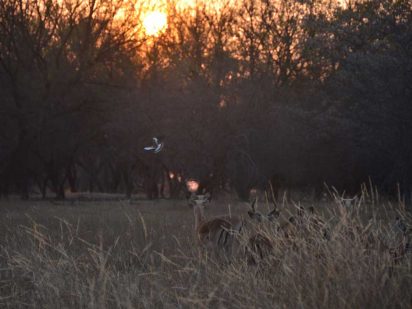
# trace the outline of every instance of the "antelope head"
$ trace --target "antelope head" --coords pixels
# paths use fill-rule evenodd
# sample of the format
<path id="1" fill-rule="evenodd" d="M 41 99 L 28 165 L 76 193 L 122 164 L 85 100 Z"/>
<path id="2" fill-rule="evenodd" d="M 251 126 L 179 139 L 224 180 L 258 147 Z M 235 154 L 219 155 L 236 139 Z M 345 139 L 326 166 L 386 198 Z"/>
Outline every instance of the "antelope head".
<path id="1" fill-rule="evenodd" d="M 248 214 L 252 219 L 257 221 L 258 222 L 262 222 L 267 221 L 271 222 L 278 218 L 280 214 L 276 206 L 275 206 L 273 210 L 266 214 L 262 214 L 262 213 L 256 210 L 256 206 L 257 198 L 252 202 L 251 207 L 251 208 L 248 212 Z"/>
<path id="2" fill-rule="evenodd" d="M 343 197 L 339 198 L 338 202 L 341 203 L 339 204 L 345 208 L 350 209 L 359 204 L 360 199 L 356 194 L 354 197 L 350 198 L 345 198 Z"/>
<path id="3" fill-rule="evenodd" d="M 193 208 L 194 206 L 205 207 L 206 204 L 210 202 L 210 197 L 211 199 L 210 193 L 200 194 L 192 193 L 188 201 L 189 207 Z"/>

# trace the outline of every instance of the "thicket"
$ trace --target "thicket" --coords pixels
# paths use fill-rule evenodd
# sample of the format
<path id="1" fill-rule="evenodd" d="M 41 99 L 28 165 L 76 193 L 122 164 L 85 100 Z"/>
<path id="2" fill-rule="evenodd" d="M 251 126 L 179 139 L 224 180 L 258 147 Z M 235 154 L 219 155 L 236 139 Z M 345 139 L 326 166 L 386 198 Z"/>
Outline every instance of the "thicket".
<path id="1" fill-rule="evenodd" d="M 162 196 L 177 197 L 188 178 L 195 178 L 211 191 L 231 187 L 243 198 L 247 198 L 251 188 L 263 186 L 270 180 L 277 186 L 320 189 L 325 182 L 347 192 L 356 192 L 360 184 L 370 178 L 383 192 L 394 193 L 398 184 L 402 195 L 410 192 L 412 185 L 412 6 L 409 0 L 351 1 L 350 5 L 342 6 L 336 1 L 245 0 L 234 5 L 227 3 L 218 8 L 200 4 L 195 8 L 182 9 L 172 3 L 168 4 L 168 28 L 156 36 L 146 37 L 140 19 L 145 10 L 144 3 L 126 0 L 56 1 L 2 0 L 0 4 L 0 179 L 2 194 L 18 193 L 27 198 L 34 192 L 45 194 L 50 190 L 63 199 L 67 190 L 121 192 L 129 195 L 141 189 L 152 199 Z M 160 155 L 146 154 L 143 149 L 154 136 L 161 136 L 166 144 Z"/>

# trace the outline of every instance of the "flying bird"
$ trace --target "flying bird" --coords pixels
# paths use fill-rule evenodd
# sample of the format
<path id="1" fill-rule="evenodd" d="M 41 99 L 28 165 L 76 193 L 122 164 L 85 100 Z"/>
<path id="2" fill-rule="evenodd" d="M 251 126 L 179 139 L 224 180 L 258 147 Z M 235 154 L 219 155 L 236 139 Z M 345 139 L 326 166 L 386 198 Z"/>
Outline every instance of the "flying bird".
<path id="1" fill-rule="evenodd" d="M 151 146 L 144 147 L 144 150 L 147 151 L 153 151 L 154 153 L 158 153 L 162 150 L 164 143 L 159 141 L 160 140 L 156 137 L 153 137 L 153 145 Z"/>

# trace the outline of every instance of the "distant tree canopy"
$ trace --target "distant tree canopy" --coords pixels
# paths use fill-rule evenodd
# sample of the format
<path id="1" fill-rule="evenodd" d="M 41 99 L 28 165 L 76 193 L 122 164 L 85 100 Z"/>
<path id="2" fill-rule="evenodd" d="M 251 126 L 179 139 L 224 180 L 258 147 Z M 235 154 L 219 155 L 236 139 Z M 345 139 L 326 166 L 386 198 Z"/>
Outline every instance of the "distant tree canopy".
<path id="1" fill-rule="evenodd" d="M 53 1 L 2 0 L 0 6 L 0 191 L 4 195 L 17 192 L 27 199 L 32 192 L 43 194 L 53 190 L 57 198 L 64 198 L 67 191 L 92 191 L 124 193 L 129 196 L 140 189 L 150 198 L 179 196 L 187 179 L 195 178 L 208 190 L 234 189 L 241 198 L 248 198 L 250 189 L 264 186 L 270 181 L 277 186 L 320 189 L 325 182 L 347 192 L 354 192 L 369 178 L 383 191 L 393 195 L 398 183 L 404 195 L 412 190 L 412 52 L 412 4 L 409 0 L 351 1 L 345 6 L 331 0 L 246 0 L 234 5 L 229 1 L 215 7 L 200 3 L 196 7 L 183 9 L 176 3 L 168 2 L 168 27 L 154 36 L 145 36 L 141 18 L 146 9 L 144 3 L 130 0 Z M 161 136 L 165 142 L 164 150 L 157 155 L 142 151 L 154 136 Z"/>

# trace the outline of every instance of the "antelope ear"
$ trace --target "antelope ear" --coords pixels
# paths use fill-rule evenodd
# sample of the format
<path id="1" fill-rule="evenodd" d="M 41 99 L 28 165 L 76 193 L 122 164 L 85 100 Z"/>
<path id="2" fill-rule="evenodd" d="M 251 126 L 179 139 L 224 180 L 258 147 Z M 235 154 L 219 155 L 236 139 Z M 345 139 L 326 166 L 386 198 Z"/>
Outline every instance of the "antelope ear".
<path id="1" fill-rule="evenodd" d="M 255 207 L 258 199 L 257 196 L 252 203 L 251 205 L 251 209 L 253 210 L 254 213 L 256 211 Z"/>
<path id="2" fill-rule="evenodd" d="M 255 212 L 250 210 L 249 209 L 248 214 L 250 217 L 250 218 L 254 218 Z"/>
<path id="3" fill-rule="evenodd" d="M 297 215 L 299 216 L 303 216 L 305 212 L 305 208 L 303 206 L 299 206 L 297 211 Z"/>
<path id="4" fill-rule="evenodd" d="M 280 216 L 280 213 L 279 212 L 276 208 L 274 209 L 270 212 L 269 212 L 267 216 L 270 222 L 271 221 L 272 221 Z"/>

